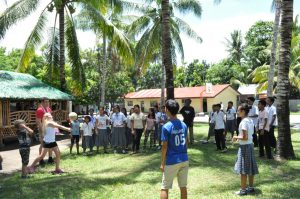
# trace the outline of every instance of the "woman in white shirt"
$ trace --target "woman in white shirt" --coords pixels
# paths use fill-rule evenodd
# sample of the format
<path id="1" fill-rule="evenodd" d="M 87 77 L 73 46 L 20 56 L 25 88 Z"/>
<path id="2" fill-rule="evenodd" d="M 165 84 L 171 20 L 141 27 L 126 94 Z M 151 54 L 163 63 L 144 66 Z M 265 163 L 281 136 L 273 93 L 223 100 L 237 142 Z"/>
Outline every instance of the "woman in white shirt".
<path id="1" fill-rule="evenodd" d="M 226 112 L 226 124 L 225 139 L 228 131 L 229 132 L 231 133 L 231 139 L 233 138 L 235 130 L 236 130 L 236 111 L 234 107 L 233 108 L 233 103 L 234 102 L 230 101 L 229 100 L 228 105 Z"/>
<path id="2" fill-rule="evenodd" d="M 254 125 L 252 121 L 248 116 L 250 108 L 248 104 L 244 103 L 238 107 L 238 112 L 242 120 L 239 126 L 239 135 L 233 137 L 233 142 L 238 141 L 240 146 L 238 152 L 237 156 L 237 160 L 234 168 L 235 172 L 241 176 L 241 187 L 240 191 L 236 192 L 237 195 L 246 195 L 249 193 L 253 193 L 254 191 L 253 185 L 254 181 L 254 175 L 258 174 L 258 169 L 256 161 L 254 152 L 253 141 Z M 246 187 L 247 181 L 247 177 L 249 181 L 249 187 Z"/>
<path id="3" fill-rule="evenodd" d="M 142 113 L 141 113 L 139 105 L 134 105 L 134 112 L 131 116 L 132 126 L 131 125 L 133 137 L 134 139 L 132 149 L 134 154 L 139 152 L 140 142 L 142 135 L 145 129 L 146 122 L 146 118 L 144 114 Z"/>
<path id="4" fill-rule="evenodd" d="M 81 127 L 82 135 L 82 141 L 83 155 L 86 155 L 86 149 L 88 148 L 90 149 L 89 154 L 92 154 L 93 150 L 93 144 L 94 146 L 93 139 L 94 125 L 90 116 L 89 115 L 84 117 L 84 122 Z"/>
<path id="5" fill-rule="evenodd" d="M 107 147 L 109 143 L 108 133 L 107 128 L 108 122 L 109 124 L 109 119 L 107 115 L 106 115 L 104 111 L 104 107 L 101 107 L 99 111 L 99 114 L 96 118 L 96 128 L 97 126 L 96 132 L 95 145 L 97 148 L 97 153 L 99 153 L 99 147 L 102 146 L 104 147 L 104 153 L 108 153 L 107 151 Z"/>
<path id="6" fill-rule="evenodd" d="M 112 127 L 112 145 L 114 148 L 114 153 L 117 153 L 117 149 L 120 148 L 122 149 L 122 153 L 124 154 L 126 153 L 125 149 L 126 143 L 126 137 L 125 133 L 126 127 L 125 125 L 127 121 L 127 119 L 123 113 L 121 112 L 120 111 L 120 107 L 115 105 L 114 112 L 111 117 Z"/>

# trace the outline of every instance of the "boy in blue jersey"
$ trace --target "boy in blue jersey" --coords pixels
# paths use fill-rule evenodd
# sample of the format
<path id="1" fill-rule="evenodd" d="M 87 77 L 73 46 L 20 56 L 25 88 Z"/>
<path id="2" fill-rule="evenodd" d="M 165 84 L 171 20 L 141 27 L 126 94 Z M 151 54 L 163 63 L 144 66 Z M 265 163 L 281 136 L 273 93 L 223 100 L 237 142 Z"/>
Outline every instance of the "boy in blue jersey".
<path id="1" fill-rule="evenodd" d="M 179 104 L 174 100 L 168 100 L 166 103 L 166 112 L 170 120 L 162 128 L 162 133 L 161 137 L 162 145 L 161 169 L 163 173 L 162 182 L 161 192 L 160 197 L 162 199 L 168 199 L 168 190 L 172 188 L 173 180 L 176 175 L 180 189 L 181 193 L 181 199 L 187 199 L 187 181 L 189 164 L 188 160 L 187 149 L 187 128 L 186 124 L 180 121 L 176 116 L 179 110 Z"/>

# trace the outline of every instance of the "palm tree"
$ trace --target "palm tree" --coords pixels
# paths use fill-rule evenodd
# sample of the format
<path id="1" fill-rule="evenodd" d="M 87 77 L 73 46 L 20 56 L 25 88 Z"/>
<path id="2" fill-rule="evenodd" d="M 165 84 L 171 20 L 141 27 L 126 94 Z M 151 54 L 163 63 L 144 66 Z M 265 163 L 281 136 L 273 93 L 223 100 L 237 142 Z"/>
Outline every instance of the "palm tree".
<path id="1" fill-rule="evenodd" d="M 171 39 L 170 22 L 170 11 L 169 0 L 163 0 L 161 1 L 162 15 L 162 53 L 163 67 L 165 68 L 166 76 L 167 97 L 167 99 L 174 99 L 174 84 L 173 71 L 172 56 L 171 47 L 172 49 L 171 43 L 172 43 Z"/>
<path id="2" fill-rule="evenodd" d="M 293 0 L 282 0 L 281 9 L 281 25 L 280 23 L 281 29 L 280 38 L 281 42 L 280 49 L 280 56 L 278 70 L 277 98 L 278 102 L 277 106 L 278 112 L 278 152 L 279 156 L 286 159 L 295 158 L 295 156 L 291 140 L 290 121 L 289 117 L 290 113 L 289 106 L 289 88 L 290 84 L 288 75 L 291 62 L 290 60 L 291 56 L 291 42 L 292 38 L 293 18 Z"/>
<path id="3" fill-rule="evenodd" d="M 152 6 L 147 6 L 142 16 L 137 18 L 130 26 L 127 33 L 135 34 L 137 36 L 142 35 L 136 45 L 135 50 L 135 62 L 136 66 L 143 68 L 147 67 L 152 60 L 161 57 L 155 55 L 160 54 L 165 54 L 169 52 L 162 52 L 162 43 L 167 40 L 162 39 L 163 33 L 167 33 L 161 29 L 163 28 L 162 11 L 162 2 L 166 7 L 165 2 L 158 0 L 155 1 L 156 4 L 153 3 Z M 176 52 L 181 56 L 182 62 L 184 59 L 184 52 L 182 42 L 180 37 L 180 33 L 184 33 L 191 38 L 195 39 L 196 41 L 201 42 L 202 40 L 198 35 L 185 21 L 178 17 L 174 13 L 174 9 L 182 13 L 193 13 L 196 17 L 200 18 L 202 10 L 200 3 L 196 0 L 183 1 L 179 0 L 173 0 L 169 2 L 168 7 L 170 7 L 170 14 L 166 17 L 170 16 L 168 22 L 169 20 L 170 38 L 171 36 L 170 42 L 171 62 L 169 59 L 165 59 L 169 65 L 171 63 L 176 63 Z M 169 85 L 169 91 L 172 92 L 172 85 L 173 64 L 171 68 L 166 68 L 167 77 Z M 166 83 L 162 82 L 162 92 Z M 161 98 L 161 105 L 164 101 L 164 97 Z M 163 91 L 161 96 L 165 96 Z M 162 66 L 165 66 L 165 63 L 162 63 Z M 162 80 L 164 76 L 162 73 Z M 170 94 L 172 98 L 171 92 Z"/>
<path id="4" fill-rule="evenodd" d="M 103 1 L 81 0 L 76 1 L 70 0 L 49 0 L 49 3 L 43 8 L 35 26 L 25 44 L 24 50 L 20 60 L 18 69 L 20 72 L 24 72 L 28 66 L 32 57 L 35 53 L 36 49 L 43 41 L 43 33 L 45 30 L 49 12 L 55 12 L 55 18 L 53 28 L 53 36 L 50 38 L 55 38 L 57 18 L 58 18 L 59 48 L 56 48 L 57 43 L 52 42 L 50 46 L 51 57 L 53 58 L 59 55 L 60 86 L 62 91 L 66 91 L 65 64 L 65 44 L 67 48 L 67 53 L 72 69 L 72 76 L 80 82 L 84 82 L 84 74 L 80 57 L 79 47 L 76 32 L 73 16 L 75 10 L 75 6 L 79 6 L 81 11 L 87 10 L 91 11 L 96 2 L 102 5 L 102 9 L 109 3 L 113 1 L 120 1 L 118 0 L 107 0 Z M 0 39 L 2 39 L 9 28 L 13 25 L 24 19 L 37 10 L 42 1 L 43 0 L 19 0 L 3 12 L 0 16 Z M 97 19 L 104 24 L 108 25 L 104 18 Z M 49 63 L 51 69 L 56 63 Z M 49 59 L 49 61 L 53 61 L 55 59 Z"/>
<path id="5" fill-rule="evenodd" d="M 237 64 L 240 65 L 241 65 L 241 60 L 243 56 L 243 45 L 242 40 L 243 40 L 242 36 L 241 31 L 237 30 L 235 30 L 230 34 L 230 38 L 228 40 L 226 37 L 226 42 L 227 52 L 229 52 L 229 55 L 232 61 Z"/>
<path id="6" fill-rule="evenodd" d="M 276 56 L 277 46 L 278 34 L 280 18 L 281 6 L 281 0 L 273 0 L 272 5 L 272 10 L 276 9 L 275 10 L 275 17 L 273 29 L 273 36 L 271 53 L 270 60 L 270 67 L 268 75 L 268 82 L 267 95 L 269 96 L 273 96 L 274 79 Z"/>
<path id="7" fill-rule="evenodd" d="M 124 10 L 137 8 L 137 4 L 124 1 L 119 1 L 116 0 L 108 2 L 111 3 L 105 7 L 107 8 L 103 10 L 103 4 L 97 2 L 93 3 L 93 7 L 91 7 L 80 13 L 77 18 L 78 25 L 81 29 L 86 30 L 92 30 L 96 34 L 98 38 L 102 37 L 102 51 L 98 48 L 99 59 L 100 57 L 100 50 L 102 54 L 101 59 L 102 63 L 99 62 L 99 78 L 100 102 L 100 106 L 103 106 L 105 102 L 106 79 L 108 68 L 108 45 L 110 49 L 114 48 L 117 54 L 122 58 L 128 62 L 132 59 L 132 55 L 133 55 L 129 39 L 124 35 L 120 28 L 124 26 L 120 18 Z M 99 46 L 100 42 L 97 42 L 96 46 Z"/>
<path id="8" fill-rule="evenodd" d="M 300 72 L 299 74 L 300 68 L 300 31 L 296 31 L 300 29 L 300 27 L 296 17 L 293 24 L 293 31 L 291 43 L 291 62 L 288 75 L 289 75 L 289 81 L 292 86 L 300 90 Z M 269 81 L 269 77 L 268 77 L 270 69 L 270 65 L 265 65 L 258 67 L 250 74 L 250 78 L 252 78 L 252 82 L 254 83 L 258 83 L 259 84 L 258 91 L 260 92 L 266 90 L 268 87 Z M 274 78 L 273 76 L 274 86 L 273 86 L 275 93 L 277 89 L 278 75 L 278 65 L 275 65 L 274 72 Z M 273 47 L 274 46 L 268 46 L 269 49 Z M 277 58 L 278 60 L 278 55 Z"/>

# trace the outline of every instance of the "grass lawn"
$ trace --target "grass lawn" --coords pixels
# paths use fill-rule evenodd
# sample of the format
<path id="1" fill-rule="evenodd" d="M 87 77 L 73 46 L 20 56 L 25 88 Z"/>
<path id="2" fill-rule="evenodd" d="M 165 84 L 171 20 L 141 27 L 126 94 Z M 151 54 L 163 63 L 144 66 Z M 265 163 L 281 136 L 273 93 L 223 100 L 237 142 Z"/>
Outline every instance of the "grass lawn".
<path id="1" fill-rule="evenodd" d="M 296 112 L 290 112 L 290 115 L 300 115 L 300 111 Z"/>
<path id="2" fill-rule="evenodd" d="M 83 156 L 70 156 L 66 150 L 62 156 L 62 168 L 68 172 L 60 176 L 50 174 L 49 171 L 53 169 L 53 166 L 44 168 L 38 170 L 34 177 L 27 180 L 20 179 L 20 173 L 5 177 L 0 177 L 0 198 L 6 199 L 13 198 L 70 198 L 74 199 L 78 198 L 105 199 L 111 198 L 116 199 L 155 199 L 159 198 L 161 177 L 162 175 L 159 169 L 160 161 L 160 153 L 150 151 L 136 155 L 123 155 L 119 154 L 97 155 L 89 157 Z M 203 145 L 198 142 L 194 146 L 189 149 L 190 166 L 188 184 L 188 197 L 194 199 L 220 199 L 239 198 L 232 193 L 239 189 L 239 176 L 233 173 L 233 167 L 235 160 L 237 149 L 237 145 L 233 146 L 229 144 L 229 152 L 225 154 L 216 153 L 214 144 Z M 257 194 L 250 196 L 244 198 L 300 198 L 300 138 L 299 133 L 293 133 L 293 143 L 298 159 L 293 161 L 283 162 L 280 163 L 272 160 L 258 159 L 259 168 L 260 174 L 255 178 Z M 207 125 L 202 124 L 195 127 L 196 140 L 203 139 L 207 133 Z M 173 188 L 170 192 L 170 198 L 180 198 L 176 180 L 174 182 Z"/>

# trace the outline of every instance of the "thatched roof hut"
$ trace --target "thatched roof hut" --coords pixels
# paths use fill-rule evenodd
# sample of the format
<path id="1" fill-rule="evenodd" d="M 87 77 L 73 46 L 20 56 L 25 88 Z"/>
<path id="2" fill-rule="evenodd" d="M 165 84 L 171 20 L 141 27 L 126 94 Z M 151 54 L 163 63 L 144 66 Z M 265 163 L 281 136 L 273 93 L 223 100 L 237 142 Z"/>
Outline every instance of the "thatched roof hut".
<path id="1" fill-rule="evenodd" d="M 53 115 L 55 120 L 61 122 L 66 121 L 70 105 L 71 104 L 67 102 L 72 100 L 74 98 L 72 96 L 48 85 L 37 79 L 31 75 L 27 74 L 5 71 L 0 70 L 0 146 L 2 143 L 4 138 L 11 137 L 15 137 L 15 130 L 13 126 L 13 122 L 17 119 L 21 119 L 25 120 L 27 124 L 34 127 L 36 123 L 35 110 L 37 109 L 39 101 L 44 98 L 48 98 L 51 102 L 53 110 Z"/>

